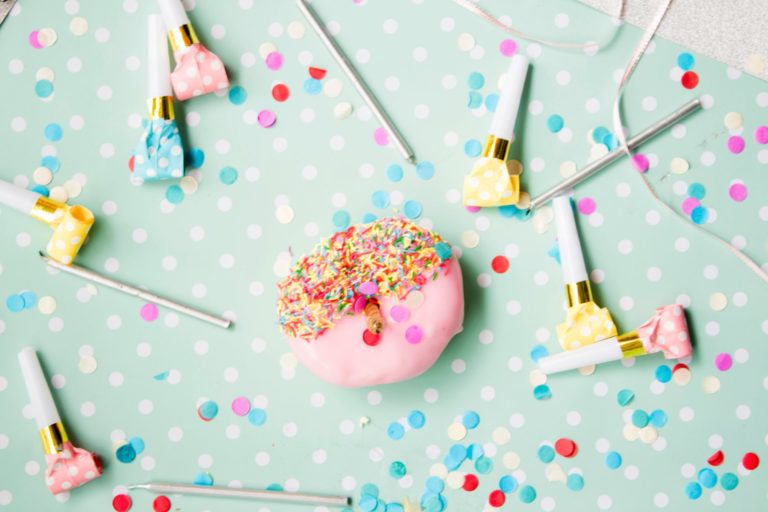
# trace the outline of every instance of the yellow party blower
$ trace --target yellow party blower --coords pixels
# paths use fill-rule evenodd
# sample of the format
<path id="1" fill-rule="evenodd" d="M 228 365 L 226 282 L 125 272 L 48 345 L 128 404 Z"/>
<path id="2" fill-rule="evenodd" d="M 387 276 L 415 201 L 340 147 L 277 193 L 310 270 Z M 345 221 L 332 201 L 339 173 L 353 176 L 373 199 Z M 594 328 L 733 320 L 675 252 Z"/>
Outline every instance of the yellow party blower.
<path id="1" fill-rule="evenodd" d="M 617 330 L 610 313 L 606 308 L 599 307 L 594 301 L 589 280 L 587 274 L 570 198 L 564 194 L 553 198 L 553 203 L 562 271 L 565 284 L 568 307 L 566 321 L 556 327 L 558 340 L 564 350 L 576 349 L 617 335 Z"/>
<path id="2" fill-rule="evenodd" d="M 0 180 L 0 203 L 18 211 L 29 215 L 49 225 L 54 231 L 46 249 L 50 257 L 66 265 L 71 264 L 85 240 L 95 220 L 93 213 L 88 209 L 79 205 L 71 206 L 51 199 L 35 192 L 21 188 L 7 182 Z"/>
<path id="3" fill-rule="evenodd" d="M 520 191 L 519 176 L 510 174 L 507 167 L 507 159 L 514 134 L 515 123 L 525 82 L 529 63 L 527 58 L 521 55 L 514 55 L 511 60 L 502 91 L 493 119 L 492 125 L 480 158 L 469 175 L 464 178 L 464 206 L 487 207 L 496 207 L 516 204 L 519 200 Z"/>

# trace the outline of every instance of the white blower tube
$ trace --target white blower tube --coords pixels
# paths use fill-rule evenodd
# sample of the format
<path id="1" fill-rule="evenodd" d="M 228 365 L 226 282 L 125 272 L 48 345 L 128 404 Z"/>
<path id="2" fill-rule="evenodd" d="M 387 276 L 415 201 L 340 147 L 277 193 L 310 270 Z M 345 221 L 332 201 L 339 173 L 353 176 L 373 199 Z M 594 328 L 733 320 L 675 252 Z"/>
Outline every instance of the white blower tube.
<path id="1" fill-rule="evenodd" d="M 10 183 L 0 180 L 0 203 L 27 215 L 31 212 L 40 196 L 38 193 L 18 187 Z"/>
<path id="2" fill-rule="evenodd" d="M 503 88 L 493 119 L 489 134 L 508 141 L 513 141 L 514 129 L 526 78 L 529 62 L 527 58 L 521 55 L 516 55 L 512 57 Z"/>
<path id="3" fill-rule="evenodd" d="M 612 361 L 616 361 L 623 358 L 623 354 L 617 338 L 613 337 L 570 351 L 563 352 L 542 358 L 538 360 L 539 369 L 546 374 L 551 374 L 580 368 Z"/>
<path id="4" fill-rule="evenodd" d="M 562 272 L 564 283 L 569 284 L 576 283 L 588 280 L 583 254 L 571 204 L 569 197 L 564 194 L 553 198 L 553 204 Z"/>
<path id="5" fill-rule="evenodd" d="M 33 348 L 27 347 L 18 353 L 18 358 L 27 390 L 34 413 L 38 429 L 42 429 L 61 421 L 44 374 L 41 367 L 36 353 Z"/>
<path id="6" fill-rule="evenodd" d="M 181 0 L 158 0 L 159 5 L 168 30 L 172 30 L 177 28 L 190 22 Z"/>
<path id="7" fill-rule="evenodd" d="M 165 25 L 161 16 L 157 14 L 152 14 L 148 16 L 148 51 L 147 55 L 148 59 L 148 98 L 153 98 L 171 96 L 170 67 L 169 56 L 167 44 L 167 33 Z"/>

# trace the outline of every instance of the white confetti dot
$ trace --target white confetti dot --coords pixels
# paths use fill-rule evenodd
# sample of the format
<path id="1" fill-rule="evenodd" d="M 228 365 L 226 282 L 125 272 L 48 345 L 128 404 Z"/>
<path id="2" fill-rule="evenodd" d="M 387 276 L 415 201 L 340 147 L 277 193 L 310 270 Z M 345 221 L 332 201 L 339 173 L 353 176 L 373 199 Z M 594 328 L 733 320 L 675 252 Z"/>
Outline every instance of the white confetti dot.
<path id="1" fill-rule="evenodd" d="M 751 415 L 751 410 L 749 406 L 745 404 L 737 406 L 735 412 L 737 418 L 741 420 L 748 420 Z"/>
<path id="2" fill-rule="evenodd" d="M 663 492 L 659 492 L 654 495 L 654 505 L 659 508 L 663 508 L 667 506 L 669 502 L 669 500 L 668 496 L 664 493 Z"/>
<path id="3" fill-rule="evenodd" d="M 146 415 L 153 413 L 154 406 L 153 402 L 148 399 L 142 399 L 138 404 L 138 410 L 141 414 Z"/>
<path id="4" fill-rule="evenodd" d="M 432 404 L 437 402 L 439 398 L 439 394 L 437 390 L 433 388 L 429 388 L 425 390 L 424 395 L 424 400 L 428 403 Z"/>
<path id="5" fill-rule="evenodd" d="M 686 407 L 681 408 L 679 412 L 679 418 L 684 422 L 689 422 L 693 420 L 695 414 L 693 409 L 690 407 L 686 406 Z"/>

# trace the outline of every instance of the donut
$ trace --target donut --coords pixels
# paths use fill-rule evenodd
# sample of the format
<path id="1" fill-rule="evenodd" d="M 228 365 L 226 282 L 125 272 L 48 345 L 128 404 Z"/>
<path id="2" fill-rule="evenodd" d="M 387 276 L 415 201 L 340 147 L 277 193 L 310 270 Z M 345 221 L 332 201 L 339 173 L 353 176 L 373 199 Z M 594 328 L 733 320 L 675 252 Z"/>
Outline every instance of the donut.
<path id="1" fill-rule="evenodd" d="M 342 387 L 364 387 L 403 381 L 420 375 L 433 365 L 454 335 L 462 330 L 464 313 L 463 287 L 461 269 L 448 244 L 437 234 L 400 217 L 391 217 L 352 226 L 322 241 L 309 253 L 299 259 L 279 285 L 277 307 L 279 327 L 298 360 L 319 378 Z"/>

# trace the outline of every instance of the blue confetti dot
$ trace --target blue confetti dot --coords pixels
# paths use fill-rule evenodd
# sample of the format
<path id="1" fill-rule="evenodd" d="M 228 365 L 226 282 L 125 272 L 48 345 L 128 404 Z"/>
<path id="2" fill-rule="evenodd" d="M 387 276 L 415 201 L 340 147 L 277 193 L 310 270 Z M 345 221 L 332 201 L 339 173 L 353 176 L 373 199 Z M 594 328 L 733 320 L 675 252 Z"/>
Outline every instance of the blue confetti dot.
<path id="1" fill-rule="evenodd" d="M 219 179 L 223 184 L 227 185 L 231 185 L 235 183 L 238 177 L 238 171 L 232 167 L 228 166 L 221 169 L 219 173 Z"/>
<path id="2" fill-rule="evenodd" d="M 361 491 L 361 496 L 370 496 L 378 499 L 380 491 L 378 487 L 374 484 L 370 483 L 367 483 L 362 486 Z"/>
<path id="3" fill-rule="evenodd" d="M 700 484 L 704 487 L 710 489 L 714 487 L 717 483 L 718 478 L 716 474 L 712 469 L 708 468 L 701 468 L 697 474 L 697 479 Z"/>
<path id="4" fill-rule="evenodd" d="M 365 495 L 360 498 L 358 505 L 361 511 L 364 512 L 373 512 L 378 505 L 378 499 L 370 495 Z"/>
<path id="5" fill-rule="evenodd" d="M 479 140 L 474 139 L 470 139 L 465 142 L 464 147 L 464 151 L 467 156 L 471 158 L 478 157 L 482 152 L 482 145 Z"/>
<path id="6" fill-rule="evenodd" d="M 526 486 L 521 487 L 520 491 L 519 496 L 520 501 L 526 504 L 532 503 L 536 498 L 537 494 L 535 488 L 529 485 L 524 485 Z"/>
<path id="7" fill-rule="evenodd" d="M 555 114 L 550 116 L 547 120 L 547 129 L 552 133 L 557 133 L 563 129 L 564 125 L 564 119 L 559 114 Z"/>
<path id="8" fill-rule="evenodd" d="M 453 458 L 449 455 L 443 459 L 443 463 L 449 471 L 452 471 L 458 469 L 461 464 L 462 461 Z"/>
<path id="9" fill-rule="evenodd" d="M 378 190 L 373 193 L 371 197 L 372 203 L 375 207 L 383 209 L 388 207 L 390 203 L 390 196 L 386 191 Z"/>
<path id="10" fill-rule="evenodd" d="M 506 475 L 501 477 L 499 481 L 499 489 L 508 494 L 514 492 L 517 488 L 518 484 L 516 479 L 510 475 Z"/>
<path id="11" fill-rule="evenodd" d="M 437 242 L 434 247 L 436 253 L 441 260 L 447 260 L 452 256 L 452 252 L 450 247 L 447 243 L 443 242 Z"/>
<path id="12" fill-rule="evenodd" d="M 406 467 L 404 463 L 400 461 L 393 461 L 390 465 L 389 470 L 389 475 L 398 480 L 406 475 L 407 471 Z"/>
<path id="13" fill-rule="evenodd" d="M 408 423 L 412 428 L 417 429 L 422 428 L 425 424 L 425 416 L 422 411 L 416 410 L 412 410 L 408 415 L 407 419 Z"/>
<path id="14" fill-rule="evenodd" d="M 284 487 L 281 484 L 277 483 L 271 483 L 273 484 L 269 484 L 266 488 L 266 490 L 272 491 L 276 491 L 280 492 L 284 491 Z"/>
<path id="15" fill-rule="evenodd" d="M 538 344 L 531 349 L 530 354 L 531 358 L 534 362 L 538 362 L 540 359 L 549 355 L 549 352 L 546 346 Z"/>
<path id="16" fill-rule="evenodd" d="M 662 383 L 666 383 L 670 381 L 672 377 L 672 369 L 667 365 L 659 365 L 655 371 L 655 379 Z"/>
<path id="17" fill-rule="evenodd" d="M 499 95 L 495 93 L 486 96 L 485 100 L 485 104 L 486 108 L 489 112 L 495 113 L 498 105 L 499 99 Z"/>
<path id="18" fill-rule="evenodd" d="M 209 421 L 213 419 L 218 415 L 219 409 L 217 403 L 213 401 L 209 400 L 200 405 L 198 409 L 198 415 L 204 420 Z"/>
<path id="19" fill-rule="evenodd" d="M 658 409 L 651 411 L 649 416 L 650 420 L 650 423 L 654 426 L 658 428 L 664 427 L 667 423 L 668 417 L 665 411 Z"/>
<path id="20" fill-rule="evenodd" d="M 543 400 L 551 398 L 552 394 L 550 389 L 548 385 L 543 384 L 536 386 L 533 390 L 533 395 L 536 400 Z"/>
<path id="21" fill-rule="evenodd" d="M 695 500 L 701 497 L 702 489 L 701 485 L 695 482 L 689 482 L 685 487 L 685 493 L 688 498 L 692 500 Z"/>
<path id="22" fill-rule="evenodd" d="M 365 213 L 363 216 L 363 223 L 369 223 L 373 222 L 378 218 L 375 214 L 371 213 Z"/>
<path id="23" fill-rule="evenodd" d="M 27 309 L 33 308 L 37 303 L 37 296 L 34 292 L 30 291 L 23 291 L 20 295 L 24 303 L 24 308 Z"/>
<path id="24" fill-rule="evenodd" d="M 603 143 L 603 139 L 612 133 L 606 128 L 602 126 L 598 126 L 593 130 L 592 135 L 593 141 L 596 143 Z"/>
<path id="25" fill-rule="evenodd" d="M 266 422 L 267 418 L 267 414 L 265 410 L 260 408 L 252 408 L 248 415 L 248 420 L 252 425 L 257 426 L 261 426 Z"/>
<path id="26" fill-rule="evenodd" d="M 614 150 L 618 145 L 618 140 L 616 136 L 611 133 L 606 134 L 601 141 L 610 151 Z"/>
<path id="27" fill-rule="evenodd" d="M 41 185 L 36 185 L 30 189 L 34 192 L 39 194 L 45 197 L 49 197 L 50 193 L 49 189 L 45 186 Z"/>
<path id="28" fill-rule="evenodd" d="M 621 389 L 617 394 L 617 401 L 620 406 L 625 406 L 632 402 L 635 396 L 634 392 L 628 389 Z"/>
<path id="29" fill-rule="evenodd" d="M 136 452 L 131 444 L 126 444 L 121 446 L 117 449 L 115 453 L 117 460 L 123 463 L 129 463 L 133 461 L 136 456 Z"/>
<path id="30" fill-rule="evenodd" d="M 500 215 L 507 218 L 516 217 L 521 210 L 514 205 L 505 205 L 498 208 Z"/>
<path id="31" fill-rule="evenodd" d="M 696 182 L 689 185 L 687 192 L 689 196 L 699 200 L 702 200 L 706 195 L 706 189 L 704 185 L 700 183 Z"/>
<path id="32" fill-rule="evenodd" d="M 476 429 L 480 422 L 480 417 L 478 413 L 474 411 L 468 411 L 463 415 L 462 420 L 463 425 L 468 429 Z"/>
<path id="33" fill-rule="evenodd" d="M 49 155 L 42 158 L 41 161 L 41 165 L 49 169 L 52 173 L 56 173 L 60 167 L 60 162 L 58 158 Z"/>
<path id="34" fill-rule="evenodd" d="M 613 451 L 606 453 L 605 460 L 605 464 L 608 468 L 613 470 L 617 469 L 621 466 L 622 462 L 622 456 L 618 452 Z"/>
<path id="35" fill-rule="evenodd" d="M 567 476 L 567 486 L 569 490 L 575 491 L 579 491 L 583 489 L 584 485 L 584 480 L 583 476 L 577 473 L 573 473 Z"/>
<path id="36" fill-rule="evenodd" d="M 228 97 L 230 102 L 235 105 L 241 105 L 246 101 L 247 97 L 247 91 L 243 87 L 239 86 L 234 86 L 229 90 Z"/>
<path id="37" fill-rule="evenodd" d="M 449 450 L 449 456 L 455 460 L 462 462 L 467 458 L 467 448 L 460 444 L 454 444 Z"/>
<path id="38" fill-rule="evenodd" d="M 541 462 L 546 463 L 552 462 L 555 457 L 555 451 L 552 446 L 547 445 L 543 445 L 538 448 L 537 455 Z"/>
<path id="39" fill-rule="evenodd" d="M 481 444 L 476 443 L 472 443 L 469 447 L 467 451 L 468 457 L 471 460 L 475 460 L 484 455 L 484 450 Z"/>
<path id="40" fill-rule="evenodd" d="M 417 164 L 416 171 L 418 176 L 423 180 L 429 180 L 434 176 L 435 170 L 434 165 L 428 161 L 424 161 Z"/>
<path id="41" fill-rule="evenodd" d="M 559 246 L 556 241 L 550 248 L 547 252 L 547 255 L 551 257 L 559 264 L 561 264 L 561 257 L 559 247 Z"/>
<path id="42" fill-rule="evenodd" d="M 491 459 L 483 455 L 476 460 L 474 465 L 477 472 L 483 474 L 487 474 L 491 472 L 493 468 L 493 463 Z"/>
<path id="43" fill-rule="evenodd" d="M 706 222 L 709 217 L 708 209 L 702 206 L 698 206 L 691 211 L 691 217 L 692 221 L 696 224 L 702 224 Z"/>
<path id="44" fill-rule="evenodd" d="M 44 135 L 48 140 L 52 142 L 56 142 L 62 139 L 63 135 L 63 129 L 59 124 L 55 123 L 49 123 L 44 129 Z"/>
<path id="45" fill-rule="evenodd" d="M 6 302 L 6 306 L 9 311 L 13 313 L 21 312 L 25 306 L 24 300 L 21 296 L 16 294 L 12 294 L 7 297 Z"/>
<path id="46" fill-rule="evenodd" d="M 153 379 L 157 381 L 165 381 L 169 375 L 171 371 L 164 371 L 153 376 Z"/>
<path id="47" fill-rule="evenodd" d="M 53 93 L 54 89 L 53 83 L 51 81 L 42 79 L 36 82 L 35 87 L 35 91 L 36 95 L 40 98 L 48 98 Z"/>
<path id="48" fill-rule="evenodd" d="M 398 182 L 402 180 L 404 173 L 402 166 L 395 164 L 388 166 L 386 173 L 389 180 L 393 182 Z"/>
<path id="49" fill-rule="evenodd" d="M 687 52 L 683 52 L 678 55 L 677 60 L 678 65 L 682 70 L 687 71 L 693 68 L 695 64 L 695 59 L 693 55 Z"/>
<path id="50" fill-rule="evenodd" d="M 438 495 L 432 494 L 425 498 L 422 504 L 426 512 L 441 512 L 445 509 L 446 503 L 445 499 L 442 495 Z M 375 512 L 381 512 L 380 510 Z"/>
<path id="51" fill-rule="evenodd" d="M 638 409 L 633 412 L 632 417 L 632 421 L 633 425 L 639 428 L 643 428 L 647 426 L 649 422 L 649 416 L 643 409 Z"/>
<path id="52" fill-rule="evenodd" d="M 422 213 L 423 209 L 422 205 L 419 201 L 413 200 L 409 200 L 404 203 L 403 207 L 403 211 L 406 216 L 410 219 L 416 219 L 420 217 Z"/>
<path id="53" fill-rule="evenodd" d="M 445 487 L 445 484 L 443 480 L 435 476 L 430 476 L 426 481 L 425 486 L 427 490 L 434 494 L 441 494 Z"/>
<path id="54" fill-rule="evenodd" d="M 479 93 L 475 91 L 470 91 L 468 94 L 467 106 L 471 109 L 476 109 L 480 107 L 483 103 L 483 96 Z"/>
<path id="55" fill-rule="evenodd" d="M 387 435 L 390 439 L 395 440 L 399 440 L 404 436 L 405 432 L 404 428 L 401 424 L 397 422 L 392 422 L 387 428 Z"/>
<path id="56" fill-rule="evenodd" d="M 472 89 L 476 90 L 482 88 L 485 84 L 485 80 L 484 75 L 478 72 L 471 72 L 468 78 L 468 86 Z"/>
<path id="57" fill-rule="evenodd" d="M 319 80 L 312 78 L 307 78 L 304 82 L 303 87 L 305 92 L 311 95 L 316 95 L 320 93 L 322 89 L 322 84 Z"/>
<path id="58" fill-rule="evenodd" d="M 402 505 L 398 503 L 393 502 L 387 504 L 385 510 L 385 512 L 404 512 L 404 509 Z"/>
<path id="59" fill-rule="evenodd" d="M 200 168 L 203 164 L 205 160 L 205 155 L 204 151 L 198 148 L 192 147 L 188 152 L 186 159 L 186 163 L 189 168 L 194 169 Z"/>
<path id="60" fill-rule="evenodd" d="M 199 471 L 195 476 L 193 483 L 194 485 L 203 486 L 212 486 L 214 482 L 212 476 L 208 472 Z"/>
<path id="61" fill-rule="evenodd" d="M 134 436 L 128 440 L 128 441 L 134 449 L 137 455 L 142 453 L 145 448 L 145 444 L 144 440 L 140 437 Z"/>
<path id="62" fill-rule="evenodd" d="M 173 204 L 178 204 L 182 202 L 185 195 L 182 189 L 177 185 L 170 185 L 166 191 L 165 196 L 168 201 Z"/>
<path id="63" fill-rule="evenodd" d="M 337 230 L 342 231 L 348 228 L 350 224 L 351 220 L 351 216 L 346 210 L 340 210 L 335 212 L 332 218 L 333 223 Z"/>
<path id="64" fill-rule="evenodd" d="M 739 480 L 738 476 L 730 472 L 726 472 L 721 476 L 720 481 L 721 485 L 725 491 L 729 491 L 733 490 L 738 486 Z"/>

